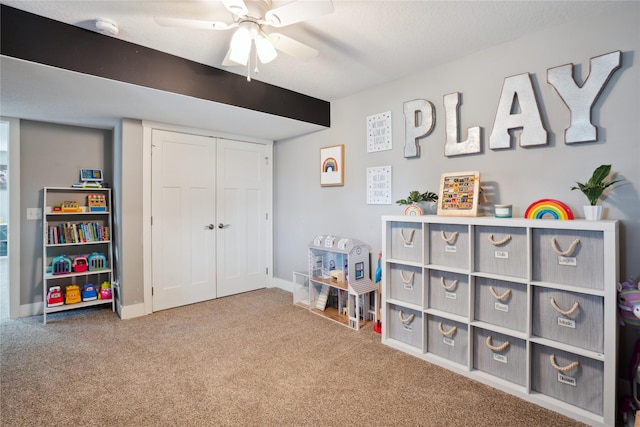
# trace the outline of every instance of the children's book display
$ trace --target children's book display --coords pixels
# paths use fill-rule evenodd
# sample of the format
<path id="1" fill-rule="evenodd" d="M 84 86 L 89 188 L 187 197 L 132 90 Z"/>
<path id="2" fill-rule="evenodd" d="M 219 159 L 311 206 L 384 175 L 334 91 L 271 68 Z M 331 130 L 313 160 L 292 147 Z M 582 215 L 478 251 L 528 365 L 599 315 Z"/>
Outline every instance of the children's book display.
<path id="1" fill-rule="evenodd" d="M 616 426 L 618 342 L 618 311 L 627 325 L 640 324 L 640 293 L 635 286 L 622 286 L 618 292 L 618 221 L 552 220 L 521 218 L 427 216 L 384 216 L 382 242 L 382 343 L 591 425 Z"/>
<path id="2" fill-rule="evenodd" d="M 47 324 L 47 314 L 101 304 L 110 304 L 115 311 L 115 298 L 113 286 L 113 254 L 111 234 L 112 221 L 111 208 L 111 190 L 107 188 L 68 188 L 48 187 L 43 190 L 44 209 L 43 240 L 43 296 L 44 300 L 43 321 Z M 84 176 L 101 180 L 102 175 L 94 170 L 85 170 Z"/>

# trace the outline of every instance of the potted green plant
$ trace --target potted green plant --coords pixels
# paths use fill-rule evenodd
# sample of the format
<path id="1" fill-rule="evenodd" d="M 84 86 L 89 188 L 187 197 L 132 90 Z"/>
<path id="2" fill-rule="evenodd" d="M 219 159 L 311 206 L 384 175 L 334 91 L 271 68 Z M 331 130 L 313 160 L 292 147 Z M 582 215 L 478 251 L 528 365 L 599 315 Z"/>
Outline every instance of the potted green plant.
<path id="1" fill-rule="evenodd" d="M 439 201 L 436 193 L 428 191 L 422 192 L 415 190 L 410 192 L 408 197 L 404 199 L 400 199 L 396 201 L 397 204 L 403 206 L 403 205 L 408 207 L 404 210 L 406 215 L 420 215 L 428 213 L 434 213 L 435 202 Z"/>
<path id="2" fill-rule="evenodd" d="M 610 181 L 605 181 L 605 179 L 610 173 L 611 169 L 611 165 L 601 165 L 594 171 L 590 179 L 585 183 L 576 182 L 577 186 L 571 187 L 571 190 L 580 190 L 587 198 L 589 202 L 589 206 L 584 206 L 585 218 L 589 220 L 598 220 L 602 218 L 602 206 L 598 206 L 597 203 L 605 189 L 618 182 L 623 181 L 621 179 Z"/>

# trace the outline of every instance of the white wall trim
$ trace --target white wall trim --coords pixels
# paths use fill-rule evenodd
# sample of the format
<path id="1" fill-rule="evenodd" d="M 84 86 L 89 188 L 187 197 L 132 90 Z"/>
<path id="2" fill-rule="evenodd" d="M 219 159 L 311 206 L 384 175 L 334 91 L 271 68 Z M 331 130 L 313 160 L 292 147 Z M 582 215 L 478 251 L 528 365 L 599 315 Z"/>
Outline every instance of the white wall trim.
<path id="1" fill-rule="evenodd" d="M 9 181 L 8 188 L 9 198 L 8 227 L 9 239 L 9 261 L 8 265 L 9 271 L 9 317 L 12 318 L 22 317 L 22 308 L 20 305 L 20 287 L 21 283 L 20 272 L 20 244 L 21 240 L 20 227 L 20 119 L 1 117 L 0 120 L 9 124 L 9 137 L 8 146 L 9 168 Z"/>
<path id="2" fill-rule="evenodd" d="M 151 313 L 146 313 L 146 303 L 139 303 L 139 304 L 120 306 L 118 314 L 121 319 L 124 320 L 140 317 Z"/>
<path id="3" fill-rule="evenodd" d="M 274 287 L 282 289 L 289 292 L 293 293 L 293 282 L 283 279 L 275 277 L 274 277 L 272 281 L 272 288 Z"/>
<path id="4" fill-rule="evenodd" d="M 150 314 L 153 312 L 152 281 L 152 256 L 151 204 L 152 187 L 151 170 L 152 161 L 151 157 L 152 147 L 152 132 L 153 128 L 148 126 L 148 123 L 142 122 L 143 141 L 142 176 L 143 180 L 142 187 L 142 197 L 143 239 L 143 287 L 144 307 L 143 314 Z"/>
<path id="5" fill-rule="evenodd" d="M 185 133 L 193 135 L 197 135 L 218 138 L 265 144 L 273 144 L 272 140 L 244 136 L 240 135 L 196 128 L 188 128 L 181 126 L 169 124 L 150 121 L 142 121 L 143 128 L 155 129 L 181 133 Z"/>
<path id="6" fill-rule="evenodd" d="M 25 317 L 38 316 L 42 316 L 44 312 L 44 302 L 39 302 L 37 303 L 33 303 L 29 304 L 19 305 L 18 310 L 18 315 L 16 316 L 21 318 Z"/>

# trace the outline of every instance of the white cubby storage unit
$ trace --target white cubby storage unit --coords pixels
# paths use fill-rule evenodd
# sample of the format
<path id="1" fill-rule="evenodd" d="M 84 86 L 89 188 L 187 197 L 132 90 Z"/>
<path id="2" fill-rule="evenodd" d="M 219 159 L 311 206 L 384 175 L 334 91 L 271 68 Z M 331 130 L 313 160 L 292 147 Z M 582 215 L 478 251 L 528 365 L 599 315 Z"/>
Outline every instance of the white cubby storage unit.
<path id="1" fill-rule="evenodd" d="M 614 426 L 616 417 L 617 345 L 618 222 L 574 220 L 471 218 L 428 216 L 383 216 L 382 343 L 591 425 Z"/>
<path id="2" fill-rule="evenodd" d="M 44 303 L 43 322 L 47 323 L 47 314 L 108 303 L 114 311 L 117 291 L 114 287 L 113 276 L 112 221 L 111 189 L 106 188 L 68 188 L 48 187 L 43 189 L 43 299 Z M 111 298 L 100 297 L 71 304 L 48 306 L 47 295 L 50 288 L 59 286 L 64 296 L 67 285 L 78 285 L 81 293 L 84 285 L 93 284 L 97 294 L 101 294 L 100 289 L 103 282 L 110 284 Z M 104 195 L 105 206 L 88 207 L 88 195 Z M 59 211 L 55 209 L 67 201 L 77 204 L 77 211 Z M 73 262 L 77 258 L 87 260 L 86 269 L 69 266 L 69 261 Z M 56 265 L 51 264 L 57 259 L 62 261 Z"/>
<path id="3" fill-rule="evenodd" d="M 297 279 L 302 285 L 294 284 L 294 303 L 307 308 L 314 313 L 325 317 L 356 330 L 374 318 L 375 314 L 371 309 L 373 302 L 371 296 L 377 289 L 377 285 L 371 280 L 370 271 L 369 247 L 358 239 L 330 236 L 317 236 L 309 246 L 308 252 L 309 260 L 308 286 L 304 286 L 305 278 L 298 274 Z M 308 289 L 308 295 L 301 296 L 300 292 L 304 292 Z M 296 276 L 294 272 L 294 281 Z"/>

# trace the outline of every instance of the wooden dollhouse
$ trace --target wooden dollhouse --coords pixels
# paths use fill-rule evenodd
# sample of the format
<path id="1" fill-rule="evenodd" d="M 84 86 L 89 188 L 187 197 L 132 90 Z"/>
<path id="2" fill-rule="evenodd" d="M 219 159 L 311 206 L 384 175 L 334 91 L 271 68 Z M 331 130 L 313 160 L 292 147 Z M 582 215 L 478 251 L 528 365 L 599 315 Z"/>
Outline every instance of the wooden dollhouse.
<path id="1" fill-rule="evenodd" d="M 309 273 L 309 290 L 308 309 L 312 312 L 323 316 L 356 330 L 368 322 L 374 319 L 374 312 L 371 307 L 373 302 L 372 295 L 377 289 L 377 285 L 371 280 L 370 267 L 370 248 L 362 242 L 356 239 L 324 235 L 319 235 L 310 243 L 308 251 Z"/>

